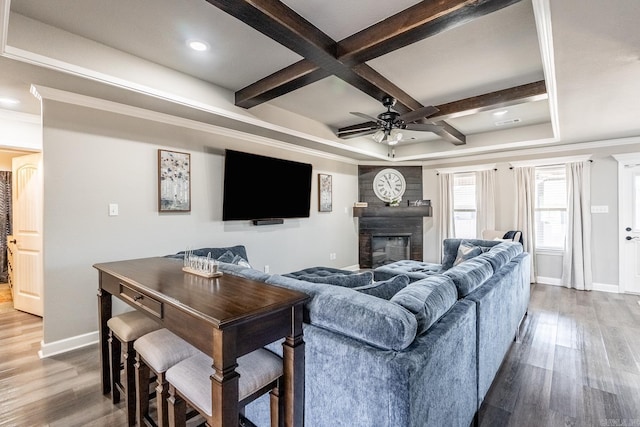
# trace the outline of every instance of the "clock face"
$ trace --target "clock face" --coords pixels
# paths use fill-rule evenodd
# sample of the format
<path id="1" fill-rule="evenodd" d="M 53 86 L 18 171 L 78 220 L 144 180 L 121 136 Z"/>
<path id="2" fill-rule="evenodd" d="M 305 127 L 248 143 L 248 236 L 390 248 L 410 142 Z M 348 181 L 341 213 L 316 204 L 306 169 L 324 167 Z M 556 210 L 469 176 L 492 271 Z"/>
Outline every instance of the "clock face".
<path id="1" fill-rule="evenodd" d="M 399 199 L 404 193 L 406 189 L 406 183 L 402 174 L 397 170 L 388 168 L 380 171 L 375 177 L 373 181 L 373 189 L 377 197 L 383 201 L 390 202 L 395 199 Z"/>

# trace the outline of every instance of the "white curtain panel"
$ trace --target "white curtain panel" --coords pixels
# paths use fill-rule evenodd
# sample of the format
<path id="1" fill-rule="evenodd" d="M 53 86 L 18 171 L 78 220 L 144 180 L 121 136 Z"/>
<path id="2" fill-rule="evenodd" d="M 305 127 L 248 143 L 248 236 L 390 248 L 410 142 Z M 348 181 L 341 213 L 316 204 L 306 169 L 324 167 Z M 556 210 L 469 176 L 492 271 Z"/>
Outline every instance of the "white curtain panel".
<path id="1" fill-rule="evenodd" d="M 516 230 L 520 230 L 523 234 L 524 250 L 529 253 L 531 262 L 531 283 L 535 283 L 537 279 L 536 274 L 535 247 L 535 167 L 514 167 L 516 186 L 516 216 L 515 220 Z"/>
<path id="2" fill-rule="evenodd" d="M 439 199 L 440 201 L 437 211 L 436 209 L 436 220 L 438 225 L 439 259 L 442 260 L 443 252 L 443 247 L 442 243 L 444 239 L 454 237 L 455 233 L 453 213 L 453 174 L 441 173 L 438 176 Z"/>
<path id="3" fill-rule="evenodd" d="M 495 230 L 495 193 L 496 171 L 492 169 L 490 170 L 476 171 L 476 196 L 477 218 L 476 222 L 477 230 L 476 235 L 480 238 L 483 230 Z"/>
<path id="4" fill-rule="evenodd" d="M 574 162 L 566 164 L 567 190 L 568 201 L 567 208 L 567 229 L 563 262 L 562 283 L 565 287 L 581 290 L 592 290 L 591 243 L 590 239 L 591 233 L 590 192 L 590 167 L 588 162 Z"/>

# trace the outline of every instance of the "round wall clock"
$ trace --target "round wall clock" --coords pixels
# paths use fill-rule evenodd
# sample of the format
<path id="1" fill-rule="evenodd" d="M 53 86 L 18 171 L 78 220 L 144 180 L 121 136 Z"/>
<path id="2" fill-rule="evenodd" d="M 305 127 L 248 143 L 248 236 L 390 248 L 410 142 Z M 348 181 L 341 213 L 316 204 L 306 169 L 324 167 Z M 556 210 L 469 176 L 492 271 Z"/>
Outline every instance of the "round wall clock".
<path id="1" fill-rule="evenodd" d="M 406 182 L 404 177 L 398 170 L 387 168 L 378 172 L 373 181 L 373 188 L 374 192 L 379 199 L 385 202 L 390 202 L 395 199 L 400 199 L 406 190 Z"/>

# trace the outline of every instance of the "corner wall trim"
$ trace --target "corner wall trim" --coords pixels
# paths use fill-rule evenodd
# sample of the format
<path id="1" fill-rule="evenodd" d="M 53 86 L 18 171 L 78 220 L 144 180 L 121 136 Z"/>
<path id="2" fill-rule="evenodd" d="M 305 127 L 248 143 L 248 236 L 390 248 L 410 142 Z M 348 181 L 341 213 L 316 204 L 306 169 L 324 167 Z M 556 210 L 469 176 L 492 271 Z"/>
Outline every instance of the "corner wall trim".
<path id="1" fill-rule="evenodd" d="M 38 353 L 40 359 L 46 358 L 88 346 L 99 342 L 99 336 L 98 331 L 88 333 L 48 343 L 41 342 L 41 348 Z"/>

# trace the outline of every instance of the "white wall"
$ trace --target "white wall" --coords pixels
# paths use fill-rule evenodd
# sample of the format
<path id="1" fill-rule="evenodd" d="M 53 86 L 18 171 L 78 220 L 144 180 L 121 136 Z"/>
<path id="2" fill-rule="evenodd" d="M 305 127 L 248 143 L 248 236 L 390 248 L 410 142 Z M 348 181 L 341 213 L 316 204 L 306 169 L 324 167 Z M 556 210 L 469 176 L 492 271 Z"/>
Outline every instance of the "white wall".
<path id="1" fill-rule="evenodd" d="M 357 264 L 357 223 L 351 213 L 351 206 L 357 198 L 357 166 L 251 144 L 243 141 L 86 108 L 45 100 L 43 123 L 44 193 L 44 275 L 45 291 L 44 318 L 44 344 L 97 331 L 97 272 L 91 267 L 95 263 L 131 258 L 167 255 L 189 247 L 245 245 L 252 265 L 259 270 L 268 264 L 272 272 L 282 273 L 317 265 L 343 267 Z M 311 217 L 303 219 L 287 219 L 283 225 L 253 226 L 247 221 L 225 222 L 221 221 L 223 151 L 225 147 L 311 163 L 313 168 Z M 160 147 L 191 153 L 192 166 L 192 211 L 188 213 L 160 214 L 157 210 L 157 151 Z M 333 175 L 333 213 L 319 213 L 317 207 L 317 177 L 318 172 Z M 119 217 L 107 216 L 109 203 L 119 204 Z M 274 183 L 274 198 L 286 197 L 286 189 Z M 337 260 L 329 260 L 329 252 L 337 253 Z M 264 179 L 268 177 L 255 176 L 251 179 Z M 251 188 L 246 189 L 250 198 Z"/>
<path id="2" fill-rule="evenodd" d="M 436 170 L 440 167 L 467 166 L 495 163 L 497 168 L 496 229 L 514 229 L 515 220 L 515 185 L 509 161 L 538 158 L 542 159 L 581 154 L 592 154 L 591 175 L 591 205 L 608 206 L 609 213 L 603 214 L 592 214 L 592 265 L 594 288 L 606 288 L 617 287 L 619 282 L 618 247 L 618 199 L 617 162 L 612 158 L 611 154 L 640 151 L 640 137 L 634 143 L 619 145 L 613 140 L 609 147 L 606 141 L 593 144 L 576 145 L 563 151 L 556 149 L 551 150 L 547 153 L 529 154 L 515 153 L 510 157 L 505 157 L 504 153 L 496 154 L 493 159 L 489 154 L 476 161 L 452 162 L 445 165 L 430 164 L 423 167 L 423 188 L 425 199 L 431 199 L 435 208 L 439 202 Z M 536 255 L 538 279 L 551 284 L 559 284 L 562 273 L 562 256 L 558 254 L 541 253 Z M 434 218 L 425 219 L 424 260 L 428 262 L 438 262 L 438 249 L 440 244 L 437 240 L 437 227 Z"/>

